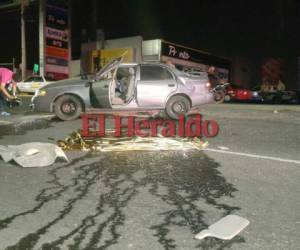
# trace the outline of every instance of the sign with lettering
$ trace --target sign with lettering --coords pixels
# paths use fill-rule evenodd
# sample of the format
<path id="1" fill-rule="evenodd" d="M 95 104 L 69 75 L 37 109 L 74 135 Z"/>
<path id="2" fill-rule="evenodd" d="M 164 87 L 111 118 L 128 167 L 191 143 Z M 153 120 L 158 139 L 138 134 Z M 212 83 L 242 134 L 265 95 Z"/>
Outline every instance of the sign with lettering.
<path id="1" fill-rule="evenodd" d="M 66 30 L 60 30 L 52 28 L 46 27 L 46 38 L 49 38 L 58 40 L 67 42 L 68 40 L 68 31 Z"/>
<path id="2" fill-rule="evenodd" d="M 45 23 L 46 21 L 45 34 L 45 74 L 50 77 L 54 78 L 55 80 L 59 80 L 70 77 L 69 76 L 70 46 L 69 28 L 68 11 L 68 0 L 46 0 Z"/>
<path id="3" fill-rule="evenodd" d="M 191 62 L 207 65 L 212 65 L 216 67 L 227 69 L 230 69 L 231 60 L 222 57 L 218 57 L 208 53 L 198 50 L 189 48 L 179 45 L 171 43 L 164 41 L 162 41 L 161 48 L 161 52 L 162 56 L 165 56 L 173 58 Z"/>
<path id="4" fill-rule="evenodd" d="M 68 62 L 67 60 L 55 57 L 52 57 L 48 56 L 46 60 L 46 63 L 49 64 L 55 65 L 68 66 Z"/>

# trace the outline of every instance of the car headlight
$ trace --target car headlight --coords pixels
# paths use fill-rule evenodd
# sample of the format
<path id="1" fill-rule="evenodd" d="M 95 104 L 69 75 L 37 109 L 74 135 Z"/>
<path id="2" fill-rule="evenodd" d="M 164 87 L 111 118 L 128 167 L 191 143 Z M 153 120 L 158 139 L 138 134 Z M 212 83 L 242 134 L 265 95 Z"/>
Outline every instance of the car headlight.
<path id="1" fill-rule="evenodd" d="M 256 92 L 253 92 L 253 96 L 256 97 L 258 96 L 258 92 L 254 91 Z"/>
<path id="2" fill-rule="evenodd" d="M 40 96 L 45 96 L 46 95 L 46 91 L 45 90 L 41 90 L 37 92 L 37 95 Z"/>

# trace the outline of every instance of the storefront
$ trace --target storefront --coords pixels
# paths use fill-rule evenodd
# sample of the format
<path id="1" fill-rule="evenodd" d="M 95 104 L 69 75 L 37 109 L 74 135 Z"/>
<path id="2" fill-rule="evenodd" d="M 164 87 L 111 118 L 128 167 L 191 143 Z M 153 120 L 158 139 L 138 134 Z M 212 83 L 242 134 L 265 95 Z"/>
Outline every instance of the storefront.
<path id="1" fill-rule="evenodd" d="M 141 36 L 136 37 L 130 37 L 105 41 L 100 47 L 103 47 L 100 49 L 95 49 L 89 50 L 88 66 L 86 71 L 90 72 L 94 72 L 111 60 L 122 55 L 124 56 L 124 62 L 162 62 L 170 62 L 175 65 L 178 69 L 191 72 L 196 71 L 207 71 L 208 67 L 213 66 L 215 67 L 220 77 L 227 81 L 231 80 L 231 60 L 226 58 L 215 56 L 209 53 L 162 40 L 162 39 L 149 40 L 143 41 Z"/>
<path id="2" fill-rule="evenodd" d="M 219 75 L 222 78 L 226 81 L 229 81 L 231 77 L 231 60 L 226 58 L 215 56 L 209 53 L 199 50 L 191 48 L 165 41 L 160 39 L 143 41 L 143 57 L 144 61 L 153 61 L 170 62 L 176 66 L 179 69 L 187 71 L 207 71 L 208 67 L 213 66 L 216 68 Z"/>

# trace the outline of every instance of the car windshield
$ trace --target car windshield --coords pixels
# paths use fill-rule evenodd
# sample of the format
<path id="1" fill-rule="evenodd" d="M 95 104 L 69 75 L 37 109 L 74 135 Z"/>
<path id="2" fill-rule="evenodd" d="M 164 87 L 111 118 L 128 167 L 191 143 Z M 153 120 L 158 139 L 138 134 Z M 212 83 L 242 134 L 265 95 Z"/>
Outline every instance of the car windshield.
<path id="1" fill-rule="evenodd" d="M 122 61 L 123 59 L 123 57 L 119 57 L 113 60 L 98 71 L 95 75 L 95 80 L 99 80 L 102 76 L 110 73 L 112 69 L 116 68 Z M 104 77 L 107 78 L 111 78 L 109 77 Z"/>

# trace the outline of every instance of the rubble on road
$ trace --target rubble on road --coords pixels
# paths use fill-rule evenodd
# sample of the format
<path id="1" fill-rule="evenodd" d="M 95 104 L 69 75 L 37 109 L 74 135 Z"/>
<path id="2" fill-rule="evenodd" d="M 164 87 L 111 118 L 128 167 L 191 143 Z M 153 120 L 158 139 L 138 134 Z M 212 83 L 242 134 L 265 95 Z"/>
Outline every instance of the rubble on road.
<path id="1" fill-rule="evenodd" d="M 182 150 L 182 151 L 195 149 L 200 150 L 206 147 L 208 144 L 207 142 L 203 142 L 200 138 L 196 137 L 192 138 L 172 137 L 165 137 L 161 136 L 157 137 L 114 137 L 113 134 L 114 131 L 110 131 L 110 136 L 100 137 L 89 139 L 82 138 L 80 132 L 74 132 L 68 137 L 64 140 L 59 140 L 56 144 L 64 150 L 72 150 L 95 151 L 107 152 L 112 151 L 151 151 L 174 150 Z"/>

